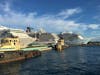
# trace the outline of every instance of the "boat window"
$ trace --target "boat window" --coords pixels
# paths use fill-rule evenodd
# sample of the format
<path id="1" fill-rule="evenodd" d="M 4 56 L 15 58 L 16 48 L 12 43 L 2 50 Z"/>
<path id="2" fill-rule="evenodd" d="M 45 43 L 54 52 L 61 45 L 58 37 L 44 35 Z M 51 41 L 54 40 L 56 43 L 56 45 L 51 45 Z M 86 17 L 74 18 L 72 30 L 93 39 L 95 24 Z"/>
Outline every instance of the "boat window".
<path id="1" fill-rule="evenodd" d="M 15 40 L 16 42 L 18 41 L 16 40 Z"/>
<path id="2" fill-rule="evenodd" d="M 4 40 L 1 40 L 1 43 L 4 43 Z"/>
<path id="3" fill-rule="evenodd" d="M 1 43 L 6 43 L 10 41 L 7 40 L 1 40 Z"/>
<path id="4" fill-rule="evenodd" d="M 14 40 L 10 40 L 10 43 L 14 42 L 12 41 Z"/>
<path id="5" fill-rule="evenodd" d="M 14 45 L 16 44 L 15 42 Z"/>
<path id="6" fill-rule="evenodd" d="M 13 41 L 16 42 L 16 40 Z"/>
<path id="7" fill-rule="evenodd" d="M 10 41 L 11 43 L 11 40 Z"/>
<path id="8" fill-rule="evenodd" d="M 5 40 L 5 42 L 10 42 L 7 40 Z"/>

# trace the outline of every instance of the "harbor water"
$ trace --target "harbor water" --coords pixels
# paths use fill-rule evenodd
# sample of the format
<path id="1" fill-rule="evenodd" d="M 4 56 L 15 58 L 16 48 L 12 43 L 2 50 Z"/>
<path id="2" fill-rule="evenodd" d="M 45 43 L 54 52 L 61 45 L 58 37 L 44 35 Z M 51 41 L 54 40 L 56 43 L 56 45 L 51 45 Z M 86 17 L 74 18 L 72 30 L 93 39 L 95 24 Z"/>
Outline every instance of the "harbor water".
<path id="1" fill-rule="evenodd" d="M 38 57 L 34 58 L 19 62 L 16 62 L 8 64 L 4 64 L 0 65 L 0 75 L 100 75 L 100 46 L 83 47 L 82 47 L 76 46 L 78 47 L 71 47 L 67 48 L 61 52 L 58 52 L 54 50 L 42 52 L 42 55 Z"/>

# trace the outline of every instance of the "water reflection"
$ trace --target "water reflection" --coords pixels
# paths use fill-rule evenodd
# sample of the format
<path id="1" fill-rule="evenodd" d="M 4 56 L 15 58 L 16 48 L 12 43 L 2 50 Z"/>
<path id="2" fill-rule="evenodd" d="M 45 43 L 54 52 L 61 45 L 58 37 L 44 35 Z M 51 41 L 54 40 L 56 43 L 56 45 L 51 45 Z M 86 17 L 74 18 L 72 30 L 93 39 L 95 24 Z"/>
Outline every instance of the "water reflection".
<path id="1" fill-rule="evenodd" d="M 84 47 L 80 47 L 78 50 L 79 55 L 78 53 L 79 57 L 78 55 L 80 63 L 86 63 L 86 60 Z"/>
<path id="2" fill-rule="evenodd" d="M 21 75 L 19 73 L 21 65 L 21 62 L 14 62 L 16 63 L 4 64 L 0 64 L 0 75 Z"/>

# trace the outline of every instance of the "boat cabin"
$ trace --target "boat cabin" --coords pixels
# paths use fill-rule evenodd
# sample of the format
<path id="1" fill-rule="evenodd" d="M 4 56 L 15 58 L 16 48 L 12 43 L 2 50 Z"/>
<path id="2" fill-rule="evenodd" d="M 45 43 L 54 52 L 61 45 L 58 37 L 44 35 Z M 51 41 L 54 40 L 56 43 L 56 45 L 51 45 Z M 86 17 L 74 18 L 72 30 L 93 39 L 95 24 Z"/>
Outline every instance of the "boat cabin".
<path id="1" fill-rule="evenodd" d="M 18 37 L 13 37 L 15 38 L 3 38 L 1 41 L 1 48 L 11 49 L 20 50 L 20 41 Z"/>

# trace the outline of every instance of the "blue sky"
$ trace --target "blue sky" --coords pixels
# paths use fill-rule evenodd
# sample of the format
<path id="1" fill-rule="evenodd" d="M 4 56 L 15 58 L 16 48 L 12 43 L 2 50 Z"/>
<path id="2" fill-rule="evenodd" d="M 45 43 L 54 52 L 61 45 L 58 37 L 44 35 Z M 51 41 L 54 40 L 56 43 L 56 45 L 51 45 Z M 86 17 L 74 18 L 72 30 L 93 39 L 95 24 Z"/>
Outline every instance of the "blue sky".
<path id="1" fill-rule="evenodd" d="M 100 1 L 98 0 L 0 0 L 0 24 L 6 26 L 17 28 L 21 28 L 25 29 L 25 27 L 30 26 L 37 29 L 41 28 L 41 27 L 45 29 L 46 31 L 51 32 L 56 32 L 56 33 L 65 31 L 68 32 L 72 32 L 80 34 L 84 35 L 82 36 L 92 37 L 96 36 L 96 37 L 100 36 Z"/>

